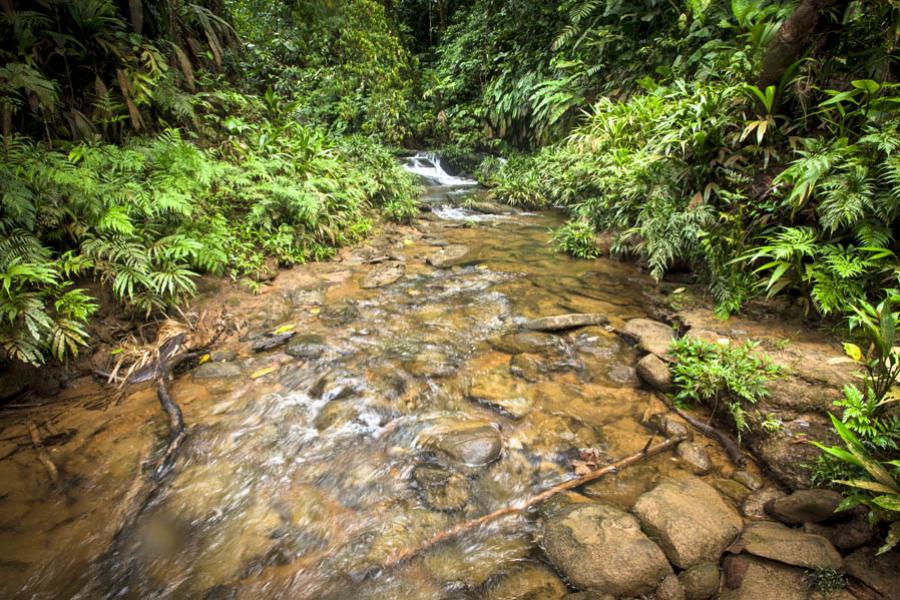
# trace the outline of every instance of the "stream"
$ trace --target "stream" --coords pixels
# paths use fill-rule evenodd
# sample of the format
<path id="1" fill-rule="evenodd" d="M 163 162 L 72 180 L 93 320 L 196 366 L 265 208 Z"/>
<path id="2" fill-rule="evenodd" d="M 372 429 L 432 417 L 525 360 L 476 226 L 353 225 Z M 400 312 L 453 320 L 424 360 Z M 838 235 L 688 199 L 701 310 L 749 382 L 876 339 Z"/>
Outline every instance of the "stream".
<path id="1" fill-rule="evenodd" d="M 435 158 L 420 154 L 406 162 L 427 184 L 423 200 L 429 209 L 413 227 L 391 227 L 331 262 L 305 265 L 284 272 L 257 297 L 224 282 L 204 282 L 197 306 L 225 306 L 248 321 L 243 336 L 216 349 L 202 365 L 178 375 L 170 390 L 183 409 L 188 432 L 171 476 L 123 536 L 113 539 L 129 516 L 131 492 L 141 482 L 140 465 L 162 449 L 169 429 L 152 386 L 130 386 L 120 393 L 86 377 L 65 389 L 56 404 L 38 415 L 50 455 L 61 475 L 54 487 L 29 445 L 0 463 L 0 596 L 40 598 L 401 598 L 420 599 L 499 598 L 496 585 L 529 565 L 547 564 L 534 535 L 534 514 L 510 517 L 429 550 L 402 565 L 383 569 L 391 557 L 452 526 L 522 500 L 576 475 L 572 465 L 587 452 L 601 465 L 641 450 L 653 432 L 641 421 L 654 396 L 642 389 L 633 369 L 638 352 L 606 326 L 593 326 L 556 334 L 521 331 L 526 319 L 570 313 L 601 313 L 614 325 L 650 313 L 652 282 L 634 266 L 609 260 L 578 261 L 553 251 L 548 238 L 563 217 L 553 213 L 526 213 L 489 204 L 475 182 L 447 175 Z M 626 509 L 661 478 L 684 467 L 669 452 L 579 490 Z M 253 341 L 276 329 L 296 332 L 284 346 L 253 353 Z M 0 435 L 3 440 L 23 440 L 23 420 L 6 417 Z M 715 469 L 727 468 L 724 454 L 713 450 Z"/>

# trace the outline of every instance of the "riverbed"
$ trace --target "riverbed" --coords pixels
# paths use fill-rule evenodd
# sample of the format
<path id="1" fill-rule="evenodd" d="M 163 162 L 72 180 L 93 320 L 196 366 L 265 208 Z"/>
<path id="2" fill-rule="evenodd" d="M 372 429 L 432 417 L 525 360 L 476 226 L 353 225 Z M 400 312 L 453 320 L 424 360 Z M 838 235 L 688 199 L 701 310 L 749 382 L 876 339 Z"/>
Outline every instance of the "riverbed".
<path id="1" fill-rule="evenodd" d="M 390 567 L 392 558 L 456 524 L 524 500 L 587 469 L 640 451 L 656 433 L 645 418 L 659 403 L 635 376 L 636 348 L 614 331 L 632 317 L 653 317 L 653 282 L 634 265 L 603 259 L 582 262 L 552 251 L 549 231 L 563 222 L 560 215 L 475 206 L 485 198 L 469 181 L 429 186 L 421 219 L 409 227 L 391 227 L 329 262 L 305 265 L 283 272 L 256 297 L 223 281 L 205 281 L 196 308 L 223 307 L 243 321 L 242 332 L 175 378 L 170 391 L 183 408 L 188 434 L 169 477 L 134 519 L 135 490 L 146 484 L 141 468 L 162 450 L 169 428 L 151 385 L 117 388 L 86 378 L 67 388 L 50 408 L 26 416 L 37 421 L 60 479 L 53 485 L 27 442 L 23 414 L 7 416 L 0 437 L 22 447 L 0 464 L 0 594 L 4 597 L 79 598 L 399 598 L 432 599 L 480 597 L 553 575 L 535 535 L 535 512 L 509 517 Z M 579 490 L 626 510 L 659 480 L 687 468 L 669 452 Z M 610 322 L 559 333 L 523 332 L 527 319 L 570 313 L 603 314 Z M 709 443 L 715 477 L 729 477 L 734 470 L 718 447 Z M 295 334 L 269 351 L 253 352 L 254 343 L 275 331 Z"/>

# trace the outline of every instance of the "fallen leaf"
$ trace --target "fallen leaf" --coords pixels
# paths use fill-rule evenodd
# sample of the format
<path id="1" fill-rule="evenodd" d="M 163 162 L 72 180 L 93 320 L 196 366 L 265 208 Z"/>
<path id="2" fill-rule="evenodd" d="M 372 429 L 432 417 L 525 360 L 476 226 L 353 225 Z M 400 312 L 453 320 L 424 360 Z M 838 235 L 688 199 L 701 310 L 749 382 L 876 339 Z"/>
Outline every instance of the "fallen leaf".
<path id="1" fill-rule="evenodd" d="M 251 379 L 257 379 L 275 371 L 277 367 L 271 366 L 273 367 L 267 367 L 256 371 L 250 375 Z"/>
<path id="2" fill-rule="evenodd" d="M 204 354 L 204 355 L 200 357 L 199 362 L 200 365 L 204 364 L 210 360 L 211 358 L 209 354 Z"/>
<path id="3" fill-rule="evenodd" d="M 291 331 L 295 328 L 295 324 L 286 324 L 276 329 L 273 333 L 273 335 L 277 335 Z"/>

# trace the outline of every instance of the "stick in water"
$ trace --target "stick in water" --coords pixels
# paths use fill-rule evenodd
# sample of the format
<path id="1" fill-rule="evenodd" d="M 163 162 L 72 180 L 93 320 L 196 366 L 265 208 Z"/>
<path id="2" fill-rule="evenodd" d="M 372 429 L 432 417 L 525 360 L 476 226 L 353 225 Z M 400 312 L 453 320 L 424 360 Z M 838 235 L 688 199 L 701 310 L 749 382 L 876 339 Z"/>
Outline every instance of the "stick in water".
<path id="1" fill-rule="evenodd" d="M 504 516 L 520 513 L 547 500 L 555 495 L 581 486 L 611 473 L 615 473 L 647 458 L 661 453 L 683 441 L 685 437 L 677 436 L 651 446 L 652 437 L 642 451 L 580 477 L 549 488 L 537 495 L 518 503 L 498 510 L 473 520 L 462 523 L 453 528 L 440 533 L 427 540 L 418 547 L 397 553 L 385 564 L 383 568 L 392 568 L 438 544 L 461 535 Z"/>
<path id="2" fill-rule="evenodd" d="M 33 421 L 29 420 L 26 425 L 39 460 L 43 465 L 47 471 L 52 483 L 56 483 L 58 479 L 58 471 L 55 465 L 50 458 L 48 452 L 44 446 L 39 433 L 37 427 Z"/>

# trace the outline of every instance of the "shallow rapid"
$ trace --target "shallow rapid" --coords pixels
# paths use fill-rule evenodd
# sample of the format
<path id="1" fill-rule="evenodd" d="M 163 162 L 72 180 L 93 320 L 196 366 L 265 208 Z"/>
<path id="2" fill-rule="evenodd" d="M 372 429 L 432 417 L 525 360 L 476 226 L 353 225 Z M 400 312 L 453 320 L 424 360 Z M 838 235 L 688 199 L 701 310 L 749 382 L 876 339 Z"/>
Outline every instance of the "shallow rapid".
<path id="1" fill-rule="evenodd" d="M 525 319 L 576 312 L 608 314 L 613 324 L 648 314 L 650 282 L 633 266 L 607 260 L 577 261 L 551 251 L 548 230 L 561 222 L 557 215 L 466 209 L 482 193 L 473 182 L 448 175 L 432 156 L 409 158 L 409 168 L 430 183 L 424 199 L 429 209 L 414 227 L 390 229 L 333 262 L 305 265 L 283 273 L 257 298 L 219 282 L 206 282 L 197 307 L 225 306 L 247 322 L 242 336 L 215 350 L 202 365 L 177 376 L 171 392 L 183 407 L 189 431 L 170 478 L 135 520 L 129 513 L 134 488 L 141 485 L 140 465 L 162 449 L 168 428 L 151 387 L 126 388 L 124 394 L 86 378 L 68 389 L 44 420 L 62 437 L 48 442 L 61 482 L 53 488 L 31 452 L 23 450 L 0 464 L 0 596 L 52 598 L 397 598 L 430 599 L 482 597 L 513 570 L 543 561 L 533 530 L 533 515 L 514 516 L 428 551 L 399 566 L 384 568 L 395 555 L 458 523 L 517 502 L 574 476 L 573 463 L 586 451 L 602 464 L 642 449 L 651 433 L 641 419 L 653 396 L 641 390 L 634 372 L 635 350 L 607 327 L 594 326 L 559 334 L 521 332 Z M 583 489 L 625 507 L 678 464 L 661 455 L 630 471 Z M 269 331 L 295 330 L 288 344 L 267 352 L 251 352 L 252 342 Z M 8 420 L 0 438 L 21 436 L 22 421 Z"/>

